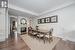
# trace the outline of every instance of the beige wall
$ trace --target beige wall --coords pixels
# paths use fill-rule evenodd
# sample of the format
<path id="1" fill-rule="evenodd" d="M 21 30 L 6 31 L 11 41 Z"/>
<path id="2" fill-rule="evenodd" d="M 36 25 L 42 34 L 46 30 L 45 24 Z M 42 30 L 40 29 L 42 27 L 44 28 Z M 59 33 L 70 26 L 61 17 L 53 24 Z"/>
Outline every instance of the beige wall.
<path id="1" fill-rule="evenodd" d="M 9 34 L 8 29 L 8 16 L 5 8 L 0 8 L 0 41 L 5 41 L 6 38 L 8 38 L 8 32 Z"/>
<path id="2" fill-rule="evenodd" d="M 65 35 L 65 37 L 68 37 L 68 34 L 71 34 L 71 33 L 68 33 L 68 32 L 70 32 L 70 31 L 75 31 L 75 3 L 73 3 L 72 5 L 56 10 L 52 12 L 47 13 L 47 14 L 44 15 L 39 17 L 36 17 L 36 18 L 32 18 L 33 22 L 32 22 L 33 25 L 32 26 L 35 29 L 35 26 L 38 25 L 40 30 L 47 30 L 48 31 L 50 30 L 50 28 L 54 28 L 54 32 L 53 33 L 53 35 L 58 37 L 65 38 L 63 37 L 65 33 L 67 33 L 67 35 Z M 44 17 L 49 17 L 54 15 L 58 15 L 58 23 L 46 23 L 46 24 L 38 24 L 37 19 L 44 18 Z M 69 37 L 69 38 L 71 38 L 71 39 L 75 40 L 74 38 L 75 38 L 75 36 L 72 37 L 72 35 L 75 35 L 74 33 L 72 33 L 71 37 Z M 68 38 L 67 39 L 68 39 Z"/>

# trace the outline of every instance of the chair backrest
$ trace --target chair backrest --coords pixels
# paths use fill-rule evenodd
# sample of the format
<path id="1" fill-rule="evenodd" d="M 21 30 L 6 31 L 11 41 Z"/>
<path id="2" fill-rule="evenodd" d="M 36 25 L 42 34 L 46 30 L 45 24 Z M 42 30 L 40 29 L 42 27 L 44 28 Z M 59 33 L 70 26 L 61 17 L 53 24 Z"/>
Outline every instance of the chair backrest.
<path id="1" fill-rule="evenodd" d="M 49 35 L 52 35 L 53 29 L 52 27 L 49 32 Z"/>

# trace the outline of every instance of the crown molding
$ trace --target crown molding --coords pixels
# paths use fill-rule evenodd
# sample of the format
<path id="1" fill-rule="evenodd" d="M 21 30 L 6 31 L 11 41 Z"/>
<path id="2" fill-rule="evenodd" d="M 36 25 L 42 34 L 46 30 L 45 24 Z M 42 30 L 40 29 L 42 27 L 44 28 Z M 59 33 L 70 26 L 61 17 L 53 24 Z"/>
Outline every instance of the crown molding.
<path id="1" fill-rule="evenodd" d="M 9 9 L 13 9 L 23 12 L 28 13 L 32 15 L 38 16 L 38 13 L 32 12 L 23 8 L 21 8 L 17 6 L 10 4 L 8 6 Z"/>
<path id="2" fill-rule="evenodd" d="M 9 10 L 10 8 L 13 9 L 23 12 L 31 14 L 31 15 L 40 16 L 53 12 L 57 10 L 62 9 L 66 7 L 70 6 L 75 3 L 75 1 L 71 2 L 69 2 L 58 7 L 45 11 L 41 13 L 36 13 L 25 9 L 11 4 L 8 5 Z"/>
<path id="3" fill-rule="evenodd" d="M 62 5 L 56 8 L 49 10 L 46 11 L 39 14 L 38 16 L 41 16 L 46 14 L 49 13 L 53 12 L 57 10 L 62 9 L 66 7 L 70 6 L 75 3 L 75 1 L 71 2 L 70 2 Z"/>

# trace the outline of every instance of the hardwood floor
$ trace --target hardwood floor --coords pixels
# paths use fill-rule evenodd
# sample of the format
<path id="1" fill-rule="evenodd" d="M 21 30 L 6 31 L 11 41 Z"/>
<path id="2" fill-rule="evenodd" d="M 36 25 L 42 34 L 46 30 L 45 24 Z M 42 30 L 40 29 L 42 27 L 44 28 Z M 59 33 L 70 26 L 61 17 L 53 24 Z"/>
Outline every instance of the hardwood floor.
<path id="1" fill-rule="evenodd" d="M 58 41 L 58 43 L 55 45 L 55 47 L 53 47 L 53 49 L 51 49 L 52 45 L 56 42 L 56 40 L 53 42 L 52 43 L 47 43 L 45 44 L 43 43 L 43 41 L 40 41 L 34 38 L 32 38 L 30 36 L 27 36 L 27 35 L 21 35 L 22 36 L 22 38 L 18 35 L 16 38 L 15 37 L 9 37 L 9 39 L 6 41 L 5 42 L 0 42 L 0 50 L 31 50 L 32 49 L 32 50 L 75 50 L 75 42 L 72 42 L 67 40 L 67 41 L 65 41 L 61 39 L 61 40 Z M 22 38 L 24 39 L 22 40 Z M 36 47 L 36 45 L 38 46 Z M 25 42 L 27 42 L 25 43 Z M 28 46 L 30 46 L 28 47 Z M 24 41 L 23 40 L 24 40 Z M 28 44 L 28 45 L 27 45 Z M 30 48 L 29 48 L 30 47 Z"/>
<path id="2" fill-rule="evenodd" d="M 65 41 L 61 39 L 54 48 L 53 50 L 75 50 L 75 42 L 69 41 L 70 40 Z"/>
<path id="3" fill-rule="evenodd" d="M 19 35 L 17 38 L 10 38 L 6 41 L 4 42 L 0 42 L 0 50 L 31 50 L 21 38 Z"/>

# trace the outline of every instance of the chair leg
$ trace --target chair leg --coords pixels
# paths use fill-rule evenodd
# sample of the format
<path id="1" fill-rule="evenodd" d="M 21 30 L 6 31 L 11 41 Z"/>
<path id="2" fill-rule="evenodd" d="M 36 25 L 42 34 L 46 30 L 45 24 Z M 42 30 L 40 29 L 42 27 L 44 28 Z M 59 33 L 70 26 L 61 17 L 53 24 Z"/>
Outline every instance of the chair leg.
<path id="1" fill-rule="evenodd" d="M 49 39 L 49 43 L 53 41 L 53 37 L 50 37 Z"/>

